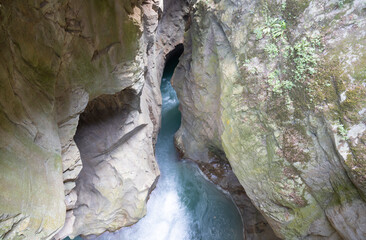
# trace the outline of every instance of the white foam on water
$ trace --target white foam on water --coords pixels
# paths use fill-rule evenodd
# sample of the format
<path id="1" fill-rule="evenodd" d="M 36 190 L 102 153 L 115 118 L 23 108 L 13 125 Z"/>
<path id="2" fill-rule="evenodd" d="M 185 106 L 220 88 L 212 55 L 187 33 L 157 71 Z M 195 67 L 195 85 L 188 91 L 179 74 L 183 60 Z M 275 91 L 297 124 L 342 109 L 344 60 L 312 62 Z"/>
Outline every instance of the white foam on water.
<path id="1" fill-rule="evenodd" d="M 179 99 L 178 101 L 177 95 L 170 82 L 168 81 L 164 86 L 164 90 L 162 90 L 162 98 L 163 106 L 162 113 L 166 112 L 174 108 L 179 104 Z M 164 77 L 162 80 L 163 82 L 166 81 L 167 81 Z"/>
<path id="2" fill-rule="evenodd" d="M 192 170 L 190 164 L 183 167 L 178 165 L 177 155 L 173 144 L 174 126 L 172 126 L 170 121 L 176 121 L 175 109 L 179 103 L 175 92 L 167 78 L 163 80 L 162 91 L 162 97 L 163 101 L 162 112 L 163 117 L 161 130 L 156 147 L 156 155 L 161 173 L 158 183 L 155 189 L 151 194 L 147 206 L 147 215 L 131 227 L 127 227 L 113 233 L 105 233 L 94 239 L 101 240 L 193 240 L 197 239 L 210 240 L 226 240 L 243 239 L 242 235 L 242 225 L 238 228 L 239 236 L 232 233 L 235 226 L 234 222 L 228 221 L 234 219 L 232 211 L 237 212 L 238 223 L 241 219 L 235 207 L 230 208 L 227 206 L 234 206 L 231 201 L 227 202 L 222 194 L 218 193 L 217 189 L 207 183 L 196 170 Z M 196 179 L 196 173 L 201 178 Z M 221 209 L 226 211 L 217 211 Z M 223 221 L 227 216 L 227 220 Z"/>
<path id="3" fill-rule="evenodd" d="M 187 240 L 191 239 L 190 234 L 190 229 L 189 225 L 191 221 L 186 206 L 182 203 L 177 190 L 179 186 L 177 176 L 176 167 L 173 159 L 176 157 L 174 147 L 167 147 L 164 141 L 173 141 L 172 136 L 171 139 L 162 138 L 159 140 L 164 142 L 157 143 L 157 157 L 159 160 L 161 176 L 155 190 L 151 193 L 150 198 L 147 204 L 147 215 L 133 226 L 124 228 L 114 233 L 105 233 L 95 239 L 100 240 Z M 162 90 L 163 105 L 162 112 L 163 115 L 177 106 L 179 102 L 175 92 L 170 83 L 168 81 L 163 92 Z"/>
<path id="4" fill-rule="evenodd" d="M 147 215 L 137 223 L 130 227 L 124 228 L 114 233 L 106 233 L 96 238 L 99 240 L 166 240 L 186 240 L 190 239 L 189 230 L 189 219 L 186 208 L 181 202 L 176 189 L 175 182 L 170 182 L 166 181 L 160 183 L 151 195 L 147 205 Z"/>

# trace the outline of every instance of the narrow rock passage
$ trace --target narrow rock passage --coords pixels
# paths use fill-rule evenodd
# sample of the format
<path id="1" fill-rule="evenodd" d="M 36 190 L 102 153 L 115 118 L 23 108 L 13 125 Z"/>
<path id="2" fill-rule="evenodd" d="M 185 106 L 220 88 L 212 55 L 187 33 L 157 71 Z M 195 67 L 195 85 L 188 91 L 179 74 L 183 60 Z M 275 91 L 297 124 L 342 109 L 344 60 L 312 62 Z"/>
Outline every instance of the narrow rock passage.
<path id="1" fill-rule="evenodd" d="M 170 83 L 171 77 L 178 62 L 178 56 L 169 61 L 166 66 L 164 72 L 161 86 L 161 90 L 163 99 L 162 114 L 162 126 L 158 138 L 156 149 L 156 154 L 161 172 L 161 176 L 156 188 L 152 193 L 147 205 L 147 215 L 141 220 L 137 224 L 114 233 L 105 233 L 95 239 L 102 240 L 196 240 L 200 239 L 205 240 L 243 240 L 243 227 L 241 218 L 236 207 L 230 199 L 220 191 L 211 183 L 204 179 L 200 173 L 197 166 L 189 162 L 180 160 L 174 146 L 173 139 L 174 133 L 179 129 L 181 116 L 178 107 L 179 103 L 175 92 Z"/>

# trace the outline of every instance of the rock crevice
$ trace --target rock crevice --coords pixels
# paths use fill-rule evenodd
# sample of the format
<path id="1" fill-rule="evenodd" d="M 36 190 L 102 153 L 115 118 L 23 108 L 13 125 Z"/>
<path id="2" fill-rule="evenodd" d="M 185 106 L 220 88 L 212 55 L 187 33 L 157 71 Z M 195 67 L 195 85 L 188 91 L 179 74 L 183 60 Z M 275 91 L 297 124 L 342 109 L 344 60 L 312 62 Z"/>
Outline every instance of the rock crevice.
<path id="1" fill-rule="evenodd" d="M 209 179 L 229 192 L 242 213 L 246 239 L 267 239 L 276 236 L 283 239 L 366 239 L 366 152 L 365 91 L 366 4 L 364 0 L 341 1 L 311 0 L 236 0 L 165 0 L 43 1 L 4 0 L 0 5 L 0 239 L 59 239 L 70 236 L 99 234 L 133 224 L 145 214 L 145 202 L 160 173 L 154 157 L 154 146 L 160 125 L 161 97 L 159 88 L 166 56 L 177 46 L 184 44 L 184 52 L 172 79 L 181 104 L 182 124 L 175 138 L 176 144 L 185 157 L 196 161 Z"/>

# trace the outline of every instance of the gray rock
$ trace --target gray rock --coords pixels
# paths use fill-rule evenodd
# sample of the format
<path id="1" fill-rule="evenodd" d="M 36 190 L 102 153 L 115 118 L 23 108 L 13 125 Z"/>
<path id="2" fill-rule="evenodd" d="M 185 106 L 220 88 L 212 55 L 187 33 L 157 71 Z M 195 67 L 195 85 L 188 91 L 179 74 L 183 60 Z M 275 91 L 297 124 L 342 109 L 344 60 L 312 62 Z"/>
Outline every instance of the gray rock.
<path id="1" fill-rule="evenodd" d="M 365 49 L 365 22 L 364 1 L 277 1 L 208 1 L 196 1 L 192 8 L 192 26 L 185 36 L 185 53 L 174 75 L 174 83 L 181 105 L 182 125 L 176 136 L 176 143 L 186 157 L 208 164 L 211 152 L 223 151 L 250 200 L 266 219 L 278 237 L 285 239 L 362 239 L 366 237 L 363 231 L 366 218 L 361 209 L 365 209 L 365 168 L 364 122 L 365 92 L 363 68 Z"/>
<path id="2" fill-rule="evenodd" d="M 158 96 L 148 95 L 152 88 L 145 80 L 144 67 L 151 56 L 146 53 L 148 43 L 155 40 L 155 29 L 149 26 L 157 25 L 160 2 L 150 2 L 131 1 L 123 2 L 110 0 L 105 2 L 81 2 L 37 1 L 27 4 L 19 0 L 0 4 L 0 16 L 2 24 L 0 41 L 1 47 L 0 80 L 2 84 L 0 102 L 2 117 L 0 128 L 1 141 L 0 176 L 1 187 L 0 202 L 0 237 L 7 239 L 21 238 L 34 239 L 50 239 L 64 226 L 55 238 L 62 238 L 70 234 L 97 234 L 107 230 L 116 229 L 136 222 L 144 213 L 147 196 L 159 174 L 153 154 L 153 142 L 159 122 L 153 122 L 149 108 L 157 109 Z M 79 117 L 89 102 L 103 94 L 120 96 L 122 90 L 128 88 L 135 93 L 131 102 L 123 102 L 123 107 L 127 104 L 134 106 L 123 112 L 120 108 L 121 119 L 129 115 L 128 122 L 111 122 L 110 131 L 115 134 L 113 139 L 105 139 L 109 143 L 116 143 L 110 151 L 100 152 L 99 160 L 106 162 L 95 167 L 89 157 L 80 157 L 79 146 L 73 140 L 79 121 Z M 101 224 L 99 216 L 89 218 L 89 228 L 80 224 L 87 211 L 97 213 L 105 202 L 103 197 L 91 201 L 89 193 L 82 192 L 84 184 L 88 179 L 92 180 L 96 187 L 113 201 L 102 217 L 111 221 L 111 226 Z M 81 204 L 90 202 L 89 206 L 94 208 L 82 213 Z M 146 38 L 144 29 L 150 29 L 152 40 Z M 148 12 L 154 18 L 144 19 Z M 105 178 L 113 175 L 115 181 Z M 115 212 L 128 213 L 129 217 Z M 108 193 L 101 190 L 110 188 Z M 155 119 L 160 119 L 157 111 Z M 123 197 L 125 202 L 118 202 Z M 154 75 L 152 82 L 157 80 Z M 97 130 L 91 127 L 91 132 Z M 121 156 L 121 162 L 116 161 Z M 129 133 L 128 140 L 124 140 Z"/>

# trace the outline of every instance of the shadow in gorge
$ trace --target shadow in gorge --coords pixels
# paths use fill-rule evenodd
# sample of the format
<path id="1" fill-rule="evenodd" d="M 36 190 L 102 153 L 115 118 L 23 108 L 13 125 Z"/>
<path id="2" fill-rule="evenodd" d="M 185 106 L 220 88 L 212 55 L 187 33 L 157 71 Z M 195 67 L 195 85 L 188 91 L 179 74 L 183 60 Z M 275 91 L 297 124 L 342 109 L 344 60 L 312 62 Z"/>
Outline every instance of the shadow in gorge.
<path id="1" fill-rule="evenodd" d="M 184 45 L 182 44 L 178 44 L 173 50 L 168 53 L 166 57 L 166 61 L 163 73 L 162 79 L 166 79 L 169 81 L 173 74 L 175 69 L 179 62 L 179 57 L 183 54 L 184 50 Z"/>
<path id="2" fill-rule="evenodd" d="M 161 175 L 155 190 L 151 194 L 147 206 L 147 213 L 145 217 L 131 227 L 127 227 L 112 233 L 108 232 L 90 239 L 109 240 L 213 240 L 243 240 L 243 226 L 239 212 L 230 198 L 222 192 L 213 184 L 204 178 L 196 164 L 180 159 L 174 145 L 174 135 L 180 126 L 181 115 L 178 109 L 179 103 L 177 96 L 170 82 L 175 68 L 183 51 L 183 45 L 179 45 L 168 55 L 161 83 L 161 90 L 163 102 L 162 107 L 162 122 L 156 146 L 156 157 L 159 164 Z"/>

